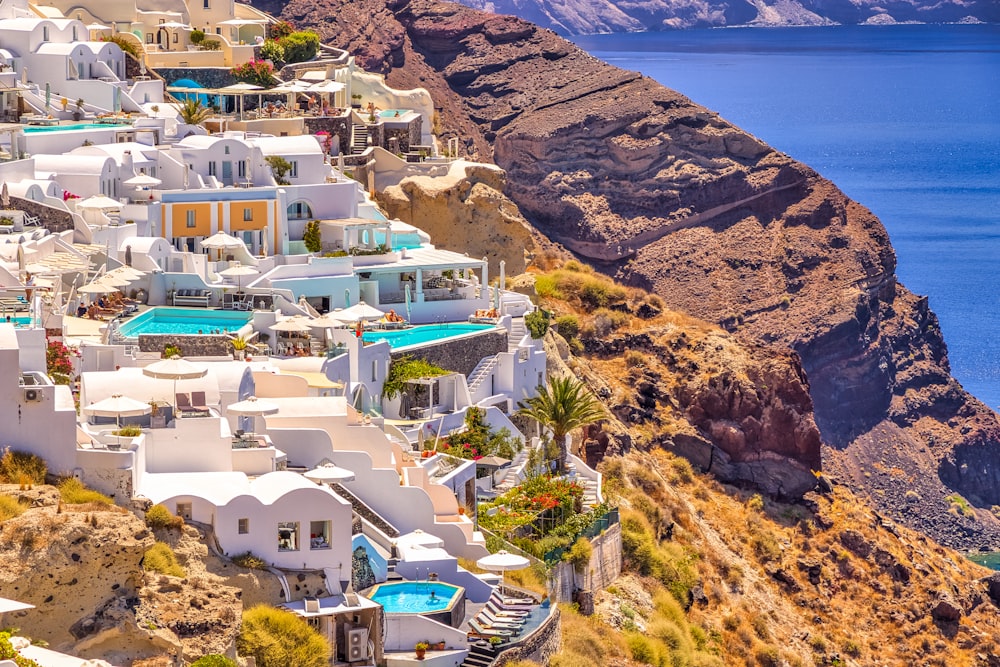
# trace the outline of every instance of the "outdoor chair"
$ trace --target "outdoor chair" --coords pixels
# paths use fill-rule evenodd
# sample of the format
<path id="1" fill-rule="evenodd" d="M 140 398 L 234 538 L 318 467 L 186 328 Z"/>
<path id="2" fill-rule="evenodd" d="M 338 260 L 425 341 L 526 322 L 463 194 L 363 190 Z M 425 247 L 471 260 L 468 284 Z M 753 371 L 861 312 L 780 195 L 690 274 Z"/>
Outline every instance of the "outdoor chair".
<path id="1" fill-rule="evenodd" d="M 518 633 L 517 631 L 504 628 L 499 628 L 485 627 L 481 625 L 474 620 L 469 620 L 469 626 L 471 629 L 469 636 L 492 637 L 503 637 L 507 638 L 512 637 Z"/>
<path id="2" fill-rule="evenodd" d="M 531 612 L 523 610 L 506 610 L 496 606 L 492 602 L 488 602 L 484 609 L 490 610 L 490 613 L 499 619 L 522 619 L 528 616 Z"/>
<path id="3" fill-rule="evenodd" d="M 484 608 L 475 619 L 486 627 L 501 629 L 520 630 L 525 623 L 525 619 L 515 619 L 511 618 L 503 619 L 499 619 L 493 616 Z"/>

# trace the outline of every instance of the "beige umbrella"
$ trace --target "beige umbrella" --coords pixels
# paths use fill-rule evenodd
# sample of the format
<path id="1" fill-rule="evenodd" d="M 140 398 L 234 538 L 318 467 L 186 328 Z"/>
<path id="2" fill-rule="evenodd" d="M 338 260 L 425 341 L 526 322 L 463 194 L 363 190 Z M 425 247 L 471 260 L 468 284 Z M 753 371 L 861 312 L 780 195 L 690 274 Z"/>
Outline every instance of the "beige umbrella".
<path id="1" fill-rule="evenodd" d="M 258 275 L 259 271 L 252 267 L 240 265 L 236 265 L 219 272 L 219 275 L 231 278 L 236 278 L 237 282 L 237 290 L 242 291 L 242 283 L 241 278 L 247 276 Z"/>
<path id="2" fill-rule="evenodd" d="M 244 243 L 235 237 L 223 231 L 219 231 L 203 240 L 201 243 L 202 248 L 217 249 L 232 249 L 241 247 Z"/>
<path id="3" fill-rule="evenodd" d="M 142 173 L 123 181 L 123 184 L 139 188 L 146 187 L 154 187 L 162 184 L 162 180 L 146 174 Z"/>
<path id="4" fill-rule="evenodd" d="M 122 266 L 108 272 L 106 275 L 111 276 L 116 276 L 131 281 L 144 277 L 147 273 L 130 266 Z"/>
<path id="5" fill-rule="evenodd" d="M 176 386 L 178 380 L 195 379 L 203 377 L 207 374 L 207 370 L 196 366 L 179 356 L 175 355 L 168 358 L 155 362 L 143 368 L 142 372 L 145 376 L 161 379 L 173 379 L 173 392 L 176 402 Z"/>
<path id="6" fill-rule="evenodd" d="M 302 333 L 309 332 L 311 328 L 310 325 L 311 321 L 301 317 L 295 316 L 280 320 L 270 328 L 275 331 L 288 332 L 298 332 Z"/>
<path id="7" fill-rule="evenodd" d="M 334 328 L 348 326 L 354 322 L 354 320 L 343 318 L 336 314 L 332 313 L 327 313 L 316 318 L 309 320 L 309 326 L 315 328 Z"/>
<path id="8" fill-rule="evenodd" d="M 81 408 L 81 411 L 88 415 L 116 417 L 116 424 L 120 424 L 120 417 L 141 415 L 150 413 L 152 408 L 149 403 L 136 400 L 121 394 L 114 394 L 109 397 Z"/>
<path id="9" fill-rule="evenodd" d="M 77 289 L 77 292 L 83 294 L 110 294 L 118 291 L 118 288 L 106 282 L 100 280 L 96 280 Z"/>
<path id="10" fill-rule="evenodd" d="M 122 274 L 113 274 L 109 272 L 99 277 L 95 282 L 99 282 L 116 288 L 120 288 L 128 286 L 132 280 L 127 278 Z"/>

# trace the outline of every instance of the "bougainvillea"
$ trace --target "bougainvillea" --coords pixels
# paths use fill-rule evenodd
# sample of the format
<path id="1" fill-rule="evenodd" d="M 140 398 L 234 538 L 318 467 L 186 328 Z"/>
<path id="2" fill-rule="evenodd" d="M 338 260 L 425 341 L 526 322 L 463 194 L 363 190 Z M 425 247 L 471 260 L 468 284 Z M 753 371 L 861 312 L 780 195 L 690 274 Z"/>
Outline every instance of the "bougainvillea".
<path id="1" fill-rule="evenodd" d="M 73 351 L 60 341 L 49 341 L 46 353 L 46 368 L 48 374 L 56 384 L 70 384 L 73 378 L 74 370 L 72 359 L 75 355 Z"/>

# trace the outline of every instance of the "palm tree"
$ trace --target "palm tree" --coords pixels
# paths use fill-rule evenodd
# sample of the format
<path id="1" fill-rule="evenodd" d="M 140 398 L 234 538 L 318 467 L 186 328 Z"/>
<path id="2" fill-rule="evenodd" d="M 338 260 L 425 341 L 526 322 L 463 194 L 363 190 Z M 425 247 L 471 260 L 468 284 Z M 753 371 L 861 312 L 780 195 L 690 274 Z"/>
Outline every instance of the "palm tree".
<path id="1" fill-rule="evenodd" d="M 564 467 L 567 455 L 566 446 L 566 436 L 574 429 L 583 427 L 601 419 L 606 415 L 600 403 L 581 381 L 571 376 L 550 378 L 547 386 L 539 386 L 538 395 L 518 403 L 518 414 L 528 417 L 550 430 L 559 450 L 558 466 L 561 471 Z"/>
<path id="2" fill-rule="evenodd" d="M 183 101 L 179 109 L 179 112 L 183 122 L 189 125 L 199 125 L 209 117 L 212 113 L 211 109 L 203 105 L 199 99 L 189 97 Z"/>

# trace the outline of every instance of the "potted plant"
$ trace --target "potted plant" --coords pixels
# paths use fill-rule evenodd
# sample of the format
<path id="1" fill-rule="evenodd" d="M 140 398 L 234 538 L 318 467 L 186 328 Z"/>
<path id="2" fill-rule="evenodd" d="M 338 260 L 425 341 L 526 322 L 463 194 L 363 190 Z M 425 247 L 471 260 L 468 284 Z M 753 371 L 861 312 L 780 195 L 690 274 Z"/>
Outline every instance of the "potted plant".
<path id="1" fill-rule="evenodd" d="M 83 114 L 83 110 L 85 102 L 83 98 L 79 98 L 76 102 L 76 109 L 73 113 L 73 120 L 77 121 L 81 120 Z"/>
<path id="2" fill-rule="evenodd" d="M 352 94 L 352 100 L 351 107 L 354 109 L 361 109 L 361 105 L 362 95 L 360 94 Z"/>
<path id="3" fill-rule="evenodd" d="M 425 658 L 425 654 L 429 647 L 428 643 L 424 641 L 420 641 L 415 644 L 414 649 L 416 656 L 418 660 L 422 660 Z"/>
<path id="4" fill-rule="evenodd" d="M 230 343 L 234 351 L 234 358 L 237 360 L 242 360 L 245 356 L 246 350 L 248 343 L 247 339 L 244 336 L 240 335 L 232 339 Z"/>
<path id="5" fill-rule="evenodd" d="M 494 652 L 498 649 L 500 644 L 504 642 L 503 638 L 499 636 L 491 636 L 488 641 L 490 645 Z"/>

